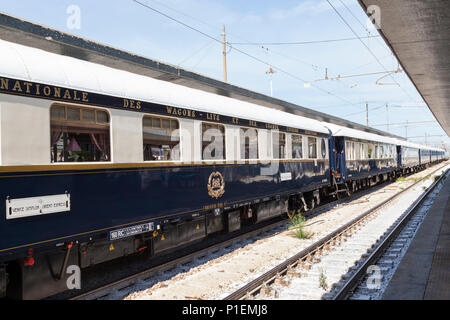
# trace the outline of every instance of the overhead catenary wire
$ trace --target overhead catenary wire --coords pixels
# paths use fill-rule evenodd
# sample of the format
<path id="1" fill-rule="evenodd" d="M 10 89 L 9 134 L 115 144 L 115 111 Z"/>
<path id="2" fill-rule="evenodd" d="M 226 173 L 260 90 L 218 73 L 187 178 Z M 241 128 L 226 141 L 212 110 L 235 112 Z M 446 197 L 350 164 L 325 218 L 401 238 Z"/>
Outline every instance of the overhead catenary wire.
<path id="1" fill-rule="evenodd" d="M 361 111 L 349 114 L 344 116 L 345 117 L 361 114 L 366 113 L 366 110 L 362 111 Z M 385 104 L 383 104 L 381 105 L 370 109 L 367 111 L 372 111 L 377 110 L 383 107 L 385 107 Z"/>
<path id="2" fill-rule="evenodd" d="M 217 27 L 210 24 L 202 20 L 185 13 L 179 10 L 169 6 L 165 3 L 161 2 L 157 0 L 149 0 L 168 9 L 186 17 L 202 24 L 213 30 L 217 30 Z M 309 66 L 316 71 L 320 68 L 324 70 L 326 69 L 324 68 L 308 62 L 303 61 L 297 58 L 294 58 L 285 54 L 264 46 L 258 46 L 266 53 L 272 53 L 283 57 Z M 324 90 L 318 86 L 313 86 L 318 90 L 324 92 L 341 100 L 345 102 L 349 105 L 356 105 L 356 104 L 333 93 L 337 90 L 330 91 L 328 90 Z M 320 40 L 315 42 L 332 42 L 339 41 L 356 40 L 360 38 L 348 38 L 346 39 Z M 285 73 L 287 72 L 269 62 L 264 63 L 270 67 L 273 66 L 273 68 L 292 77 L 293 75 Z M 241 44 L 254 43 L 235 34 L 229 32 L 227 33 L 238 39 L 245 41 Z M 236 42 L 227 42 L 230 52 L 232 48 L 237 48 L 231 46 Z M 294 76 L 296 79 L 301 81 L 305 83 L 305 80 Z M 369 37 L 375 38 L 380 37 L 379 35 L 373 35 Z M 348 85 L 344 85 L 343 83 L 344 89 L 350 86 Z M 194 55 L 202 50 L 200 50 L 191 55 Z M 342 79 L 340 79 L 339 83 L 343 81 L 346 82 Z M 238 52 L 242 53 L 242 50 L 237 50 Z M 192 56 L 190 56 L 185 59 L 188 59 Z M 215 38 L 214 41 L 218 41 Z M 204 60 L 202 58 L 200 61 Z M 199 65 L 197 63 L 195 66 Z"/>
<path id="3" fill-rule="evenodd" d="M 259 46 L 274 45 L 278 46 L 279 45 L 297 45 L 316 44 L 325 43 L 338 42 L 355 40 L 359 40 L 361 38 L 355 37 L 351 38 L 331 39 L 326 40 L 308 41 L 283 42 L 230 42 L 231 45 L 254 45 Z M 381 37 L 377 35 L 375 36 L 371 36 L 361 37 L 362 39 L 367 38 L 374 38 Z"/>
<path id="4" fill-rule="evenodd" d="M 189 29 L 198 33 L 210 39 L 222 44 L 222 41 L 194 27 L 190 26 L 190 25 L 170 16 L 167 14 L 159 10 L 154 8 L 147 4 L 137 0 L 132 1 L 136 3 L 165 17 L 175 22 L 184 26 Z M 309 82 L 271 63 L 265 61 L 238 48 L 233 47 L 228 43 L 226 44 L 231 47 L 236 51 L 244 55 L 265 65 L 271 67 L 279 72 L 289 76 L 294 79 L 295 79 L 304 83 L 309 83 Z M 334 94 L 330 92 L 315 85 L 311 85 L 315 88 L 320 91 L 333 96 L 337 98 L 342 101 L 349 103 L 351 105 L 358 105 L 350 101 Z"/>
<path id="5" fill-rule="evenodd" d="M 183 64 L 184 63 L 189 60 L 197 54 L 205 49 L 209 48 L 214 42 L 212 41 L 208 41 L 207 43 L 198 49 L 187 57 L 185 58 L 177 64 L 179 66 Z"/>
<path id="6" fill-rule="evenodd" d="M 202 20 L 185 13 L 166 4 L 157 0 L 149 0 L 166 8 L 186 17 L 202 24 L 213 30 L 217 31 L 217 27 L 210 24 Z M 301 59 L 291 57 L 275 51 L 264 46 L 260 46 L 260 49 L 266 53 L 271 52 L 292 60 L 309 66 L 316 70 L 319 68 L 320 67 L 312 63 L 300 60 Z M 252 42 L 237 35 L 227 30 L 227 35 L 231 35 L 233 37 L 246 42 L 239 42 L 242 44 L 252 43 Z M 229 45 L 229 50 L 231 50 L 231 46 L 237 43 L 227 41 L 227 45 Z M 320 68 L 325 69 L 321 67 Z"/>
<path id="7" fill-rule="evenodd" d="M 333 5 L 330 1 L 331 0 L 326 0 L 328 3 L 340 18 L 343 22 L 351 31 L 355 36 L 359 38 L 360 41 L 369 52 L 376 60 L 378 63 L 383 69 L 383 70 L 387 71 L 385 67 L 380 61 L 376 55 L 373 52 L 364 42 L 350 25 L 340 13 Z M 409 98 L 413 100 L 413 99 L 410 95 L 395 79 L 392 75 L 390 75 L 391 79 L 396 83 Z M 343 3 L 344 6 L 349 10 L 347 6 Z"/>
<path id="8" fill-rule="evenodd" d="M 357 18 L 351 9 L 341 0 L 339 0 L 340 2 L 346 9 L 355 20 L 366 30 L 369 35 L 373 34 L 372 33 L 359 19 L 358 16 Z M 386 49 L 389 53 L 389 54 L 395 61 L 398 64 L 397 60 L 393 54 L 390 49 L 383 45 L 383 43 L 378 40 L 380 39 L 375 39 L 376 41 L 381 47 L 386 48 Z"/>

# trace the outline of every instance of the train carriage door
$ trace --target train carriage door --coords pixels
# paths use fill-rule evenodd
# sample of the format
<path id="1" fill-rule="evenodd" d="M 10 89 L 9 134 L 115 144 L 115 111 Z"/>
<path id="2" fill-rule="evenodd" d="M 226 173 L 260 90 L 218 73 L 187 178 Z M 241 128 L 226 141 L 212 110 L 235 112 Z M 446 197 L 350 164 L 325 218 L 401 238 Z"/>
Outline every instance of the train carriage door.
<path id="1" fill-rule="evenodd" d="M 335 167 L 334 172 L 336 178 L 336 182 L 340 182 L 341 181 L 345 178 L 346 174 L 345 153 L 345 141 L 344 137 L 333 137 L 334 145 L 333 154 Z"/>
<path id="2" fill-rule="evenodd" d="M 396 146 L 397 154 L 397 168 L 401 168 L 402 164 L 402 151 L 401 146 Z"/>
<path id="3" fill-rule="evenodd" d="M 336 170 L 336 165 L 335 152 L 334 154 L 335 147 L 333 137 L 330 132 L 330 134 L 328 136 L 328 154 L 330 173 L 330 181 L 332 180 L 332 176 Z"/>

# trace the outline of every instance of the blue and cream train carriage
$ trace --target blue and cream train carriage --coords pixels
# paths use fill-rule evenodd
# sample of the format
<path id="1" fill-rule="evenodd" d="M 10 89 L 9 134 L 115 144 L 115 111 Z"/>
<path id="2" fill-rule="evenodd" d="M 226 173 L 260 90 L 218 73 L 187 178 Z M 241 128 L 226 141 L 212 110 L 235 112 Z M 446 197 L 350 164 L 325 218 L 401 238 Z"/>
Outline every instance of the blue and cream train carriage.
<path id="1" fill-rule="evenodd" d="M 81 269 L 123 256 L 145 251 L 153 255 L 225 232 L 234 232 L 246 224 L 257 223 L 296 209 L 307 210 L 318 204 L 323 196 L 336 193 L 340 185 L 350 186 L 373 177 L 393 176 L 399 170 L 397 156 L 402 142 L 392 139 L 329 124 L 252 104 L 88 62 L 0 40 L 0 200 L 0 296 L 9 295 L 25 298 L 40 298 L 66 290 L 67 266 L 77 264 Z"/>

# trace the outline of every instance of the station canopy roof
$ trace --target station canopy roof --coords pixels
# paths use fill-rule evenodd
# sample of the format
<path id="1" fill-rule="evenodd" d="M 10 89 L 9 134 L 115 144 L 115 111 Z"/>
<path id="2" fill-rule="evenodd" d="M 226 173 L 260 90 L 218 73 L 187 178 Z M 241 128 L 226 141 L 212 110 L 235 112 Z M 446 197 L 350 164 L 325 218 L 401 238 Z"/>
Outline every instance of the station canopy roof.
<path id="1" fill-rule="evenodd" d="M 302 116 L 376 134 L 391 137 L 402 138 L 380 130 L 372 128 L 327 114 L 310 109 L 282 100 L 214 79 L 164 63 L 85 39 L 5 14 L 0 12 L 0 39 L 44 50 L 49 52 L 68 56 L 149 77 L 220 95 Z"/>
<path id="2" fill-rule="evenodd" d="M 372 5 L 378 6 L 380 15 L 380 33 L 393 52 L 437 120 L 446 133 L 450 137 L 450 0 L 358 0 L 363 9 L 367 12 L 367 8 Z"/>

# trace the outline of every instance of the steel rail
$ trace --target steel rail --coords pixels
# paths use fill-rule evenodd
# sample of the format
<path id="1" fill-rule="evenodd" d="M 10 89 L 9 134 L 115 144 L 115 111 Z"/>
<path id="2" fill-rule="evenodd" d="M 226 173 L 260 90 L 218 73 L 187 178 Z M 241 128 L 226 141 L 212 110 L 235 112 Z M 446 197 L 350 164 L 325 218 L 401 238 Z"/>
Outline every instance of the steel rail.
<path id="1" fill-rule="evenodd" d="M 322 250 L 328 246 L 332 242 L 336 241 L 355 227 L 372 214 L 382 207 L 396 199 L 401 195 L 423 181 L 427 179 L 432 175 L 446 166 L 446 164 L 433 171 L 426 176 L 411 185 L 371 208 L 352 220 L 321 239 L 312 244 L 303 250 L 267 272 L 245 285 L 236 291 L 227 296 L 224 300 L 238 300 L 243 299 L 251 295 L 259 292 L 264 286 L 272 283 L 280 276 L 287 274 L 291 268 L 295 268 L 299 264 L 311 261 L 313 260 L 316 254 L 320 255 Z"/>

